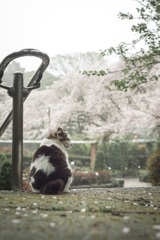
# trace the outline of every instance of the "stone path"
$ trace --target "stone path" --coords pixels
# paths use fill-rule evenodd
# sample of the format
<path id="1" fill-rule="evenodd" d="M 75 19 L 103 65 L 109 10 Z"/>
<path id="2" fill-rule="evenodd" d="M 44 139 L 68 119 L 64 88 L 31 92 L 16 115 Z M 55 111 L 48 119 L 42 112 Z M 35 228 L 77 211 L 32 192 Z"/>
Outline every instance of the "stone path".
<path id="1" fill-rule="evenodd" d="M 141 182 L 140 183 L 139 178 L 131 178 L 127 179 L 124 179 L 124 186 L 125 188 L 136 187 L 151 187 L 151 183 Z"/>
<path id="2" fill-rule="evenodd" d="M 160 239 L 160 187 L 138 187 L 122 188 L 72 189 L 69 193 L 55 196 L 50 195 L 46 196 L 39 194 L 35 194 L 25 191 L 21 193 L 9 191 L 0 191 L 0 240 L 26 240 L 30 239 L 39 240 L 43 239 L 74 240 L 148 240 L 156 240 Z"/>

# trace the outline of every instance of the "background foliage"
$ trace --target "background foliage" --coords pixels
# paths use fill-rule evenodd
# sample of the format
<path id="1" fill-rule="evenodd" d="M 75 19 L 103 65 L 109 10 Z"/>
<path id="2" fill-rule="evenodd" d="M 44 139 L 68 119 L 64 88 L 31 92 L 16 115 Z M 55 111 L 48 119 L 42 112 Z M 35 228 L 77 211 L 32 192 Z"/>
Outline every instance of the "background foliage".
<path id="1" fill-rule="evenodd" d="M 160 76 L 159 71 L 155 72 L 155 69 L 159 68 L 160 60 L 160 38 L 159 34 L 160 28 L 160 0 L 137 0 L 140 6 L 136 8 L 136 14 L 128 13 L 124 13 L 120 12 L 119 15 L 120 19 L 129 21 L 133 23 L 131 27 L 131 31 L 135 34 L 135 39 L 130 43 L 121 42 L 117 47 L 110 47 L 109 49 L 101 50 L 102 56 L 111 55 L 116 55 L 122 60 L 123 64 L 122 68 L 118 70 L 122 73 L 121 78 L 115 78 L 111 84 L 115 86 L 117 89 L 126 91 L 128 89 L 134 89 L 139 85 L 143 83 L 147 83 L 149 81 L 158 81 Z M 89 75 L 95 74 L 104 76 L 105 75 L 112 73 L 112 71 L 104 69 L 98 72 L 93 71 L 85 72 Z"/>
<path id="2" fill-rule="evenodd" d="M 68 54 L 64 56 L 58 55 L 51 58 L 51 63 L 42 80 L 41 88 L 31 93 L 24 105 L 24 139 L 31 140 L 41 139 L 47 134 L 50 129 L 55 129 L 60 126 L 69 132 L 73 139 L 93 139 L 102 143 L 97 152 L 97 159 L 100 159 L 104 168 L 110 167 L 120 169 L 137 169 L 137 166 L 144 167 L 147 158 L 152 150 L 149 141 L 159 141 L 160 137 L 160 116 L 159 112 L 160 104 L 160 97 L 159 92 L 160 84 L 159 80 L 160 72 L 160 38 L 159 34 L 160 30 L 160 0 L 138 0 L 139 6 L 136 10 L 136 14 L 128 13 L 119 13 L 119 17 L 124 21 L 133 22 L 131 29 L 135 35 L 135 39 L 130 43 L 121 43 L 116 47 L 112 47 L 108 49 L 99 51 L 101 54 L 95 52 Z M 14 61 L 6 70 L 2 81 L 8 85 L 12 84 L 12 77 L 14 71 L 23 71 L 25 84 L 34 72 L 28 72 L 18 62 Z M 0 110 L 0 126 L 3 121 L 12 107 L 12 100 L 6 93 L 5 89 L 0 89 Z M 74 161 L 74 154 L 80 153 L 79 164 L 83 157 L 83 163 L 85 163 L 89 157 L 90 151 L 88 147 L 84 146 L 75 146 L 71 152 Z M 127 135 L 128 140 L 142 139 L 148 141 L 147 146 L 137 144 L 133 145 L 125 141 Z M 2 137 L 1 140 L 11 139 L 12 133 L 12 128 L 11 124 Z M 95 168 L 101 168 L 98 161 Z M 110 144 L 111 139 L 116 142 Z"/>

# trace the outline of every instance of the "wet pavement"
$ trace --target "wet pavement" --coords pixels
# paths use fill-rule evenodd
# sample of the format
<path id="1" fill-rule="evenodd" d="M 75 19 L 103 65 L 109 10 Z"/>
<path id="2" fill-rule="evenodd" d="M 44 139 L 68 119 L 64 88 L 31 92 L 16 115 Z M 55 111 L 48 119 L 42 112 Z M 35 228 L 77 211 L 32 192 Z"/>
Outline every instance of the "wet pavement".
<path id="1" fill-rule="evenodd" d="M 140 178 L 129 178 L 127 179 L 128 178 L 124 179 L 124 186 L 125 188 L 134 187 L 151 187 L 151 183 L 144 182 L 140 182 L 139 179 Z"/>

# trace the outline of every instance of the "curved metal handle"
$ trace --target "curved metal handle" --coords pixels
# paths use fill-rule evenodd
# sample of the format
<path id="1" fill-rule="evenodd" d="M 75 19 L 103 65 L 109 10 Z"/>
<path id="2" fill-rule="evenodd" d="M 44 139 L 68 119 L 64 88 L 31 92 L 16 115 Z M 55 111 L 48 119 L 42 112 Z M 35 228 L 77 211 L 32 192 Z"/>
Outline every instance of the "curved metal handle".
<path id="1" fill-rule="evenodd" d="M 47 54 L 43 53 L 36 49 L 24 49 L 17 52 L 15 52 L 9 55 L 1 62 L 0 67 L 0 83 L 2 82 L 1 80 L 4 74 L 4 72 L 9 63 L 13 60 L 20 57 L 31 56 L 37 57 L 42 59 L 42 63 L 41 64 L 35 73 L 30 81 L 27 86 L 30 86 L 34 84 L 32 83 L 39 83 L 43 75 L 43 73 L 46 69 L 49 64 L 50 60 Z"/>
<path id="2" fill-rule="evenodd" d="M 13 53 L 9 55 L 1 62 L 0 67 L 0 86 L 7 89 L 7 86 L 2 86 L 1 83 L 2 82 L 1 80 L 4 74 L 4 72 L 8 64 L 13 60 L 20 57 L 31 56 L 38 57 L 42 59 L 42 63 L 32 77 L 27 86 L 28 88 L 28 93 L 23 99 L 23 101 L 25 101 L 31 91 L 34 87 L 32 86 L 36 86 L 39 85 L 44 72 L 49 64 L 50 60 L 47 54 L 41 52 L 35 49 L 23 49 L 23 50 L 16 52 Z M 0 136 L 4 133 L 5 129 L 6 129 L 12 120 L 13 113 L 12 109 L 0 128 Z"/>

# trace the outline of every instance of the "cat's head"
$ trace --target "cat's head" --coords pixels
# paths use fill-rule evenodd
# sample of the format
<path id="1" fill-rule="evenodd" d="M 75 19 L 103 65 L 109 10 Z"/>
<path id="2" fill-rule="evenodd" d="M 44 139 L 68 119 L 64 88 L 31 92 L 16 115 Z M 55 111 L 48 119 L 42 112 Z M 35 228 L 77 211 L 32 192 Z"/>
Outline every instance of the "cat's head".
<path id="1" fill-rule="evenodd" d="M 56 131 L 57 132 L 51 132 L 47 138 L 50 139 L 56 139 L 60 142 L 67 148 L 71 147 L 72 143 L 71 145 L 71 138 L 69 134 L 63 131 L 63 129 L 59 127 Z"/>

